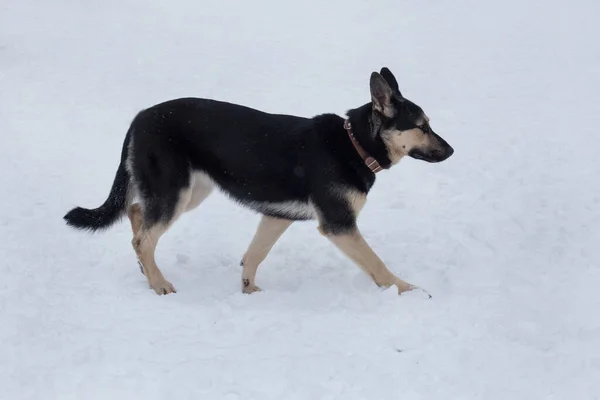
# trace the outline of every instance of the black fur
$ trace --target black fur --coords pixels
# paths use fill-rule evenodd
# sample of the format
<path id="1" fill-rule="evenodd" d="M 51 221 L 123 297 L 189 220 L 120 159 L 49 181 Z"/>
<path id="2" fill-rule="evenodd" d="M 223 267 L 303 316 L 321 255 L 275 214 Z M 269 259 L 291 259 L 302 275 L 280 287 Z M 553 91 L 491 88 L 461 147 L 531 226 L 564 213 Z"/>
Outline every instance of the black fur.
<path id="1" fill-rule="evenodd" d="M 399 94 L 397 95 L 401 96 L 401 94 L 397 80 L 388 68 L 385 67 L 381 69 L 380 73 L 382 76 L 386 81 L 394 93 Z"/>
<path id="2" fill-rule="evenodd" d="M 93 232 L 107 228 L 116 222 L 124 215 L 129 188 L 130 177 L 125 168 L 125 162 L 127 155 L 127 147 L 129 143 L 131 130 L 129 130 L 126 135 L 121 152 L 121 161 L 118 167 L 115 178 L 108 197 L 102 205 L 95 209 L 88 209 L 77 207 L 68 212 L 64 217 L 68 225 L 80 229 L 88 230 Z"/>
<path id="3" fill-rule="evenodd" d="M 345 200 L 332 190 L 331 182 L 367 193 L 375 179 L 374 174 L 367 168 L 349 140 L 341 117 L 327 113 L 311 119 L 285 115 L 275 115 L 220 101 L 192 98 L 185 98 L 162 103 L 140 113 L 133 123 L 132 163 L 134 176 L 142 198 L 146 199 L 145 220 L 151 223 L 170 220 L 180 190 L 188 185 L 191 170 L 202 171 L 209 175 L 222 190 L 235 200 L 265 214 L 290 219 L 306 219 L 291 212 L 273 212 L 261 206 L 266 203 L 280 203 L 294 201 L 308 203 L 310 198 L 325 215 L 331 215 L 333 225 L 349 225 L 352 221 L 339 215 L 341 209 L 349 213 Z"/>
<path id="4" fill-rule="evenodd" d="M 121 160 L 112 189 L 106 202 L 94 211 L 76 207 L 64 217 L 70 226 L 95 230 L 107 227 L 116 222 L 126 209 L 128 195 L 133 186 L 142 200 L 144 225 L 149 226 L 172 219 L 181 190 L 189 186 L 191 173 L 198 170 L 206 173 L 220 189 L 236 201 L 261 213 L 291 220 L 309 219 L 310 215 L 293 209 L 281 210 L 271 208 L 269 204 L 292 202 L 314 206 L 321 221 L 322 232 L 329 234 L 343 233 L 355 228 L 356 216 L 346 195 L 351 190 L 367 195 L 375 180 L 375 175 L 365 164 L 353 146 L 343 125 L 344 118 L 333 114 L 324 114 L 311 118 L 267 113 L 243 106 L 214 100 L 194 98 L 182 98 L 158 104 L 139 113 L 132 122 L 124 143 Z M 379 133 L 381 129 L 392 124 L 414 124 L 414 119 L 407 114 L 409 110 L 401 98 L 395 79 L 389 70 L 383 74 L 378 91 L 383 97 L 379 100 L 394 110 L 394 117 L 378 115 L 371 102 L 347 112 L 358 142 L 386 169 L 391 166 L 388 150 Z M 390 98 L 390 85 L 395 97 Z"/>

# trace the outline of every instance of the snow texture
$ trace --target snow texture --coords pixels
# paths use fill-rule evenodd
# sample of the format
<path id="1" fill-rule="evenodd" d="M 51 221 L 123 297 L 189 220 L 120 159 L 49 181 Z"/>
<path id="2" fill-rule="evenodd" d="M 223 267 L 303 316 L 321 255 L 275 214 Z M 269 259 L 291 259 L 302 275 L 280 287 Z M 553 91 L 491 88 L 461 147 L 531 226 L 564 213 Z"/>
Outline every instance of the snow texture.
<path id="1" fill-rule="evenodd" d="M 600 3 L 593 1 L 359 1 L 174 1 L 108 0 L 99 2 L 4 0 L 0 6 L 0 287 L 0 399 L 600 399 L 600 203 L 599 177 L 600 73 Z M 61 216 L 73 206 L 95 207 L 103 202 L 112 183 L 127 126 L 138 110 L 171 98 L 190 96 L 216 98 L 274 112 L 310 116 L 325 112 L 340 113 L 369 101 L 368 75 L 384 65 L 396 72 L 403 94 L 424 107 L 434 127 L 457 150 L 451 160 L 434 165 L 408 159 L 380 175 L 358 222 L 367 240 L 395 274 L 432 292 L 430 301 L 421 292 L 398 296 L 394 289 L 381 290 L 316 231 L 316 222 L 294 223 L 258 271 L 257 282 L 265 292 L 242 295 L 239 262 L 260 218 L 217 194 L 179 220 L 158 245 L 157 262 L 179 293 L 156 297 L 137 268 L 127 221 L 98 236 L 66 228 Z"/>

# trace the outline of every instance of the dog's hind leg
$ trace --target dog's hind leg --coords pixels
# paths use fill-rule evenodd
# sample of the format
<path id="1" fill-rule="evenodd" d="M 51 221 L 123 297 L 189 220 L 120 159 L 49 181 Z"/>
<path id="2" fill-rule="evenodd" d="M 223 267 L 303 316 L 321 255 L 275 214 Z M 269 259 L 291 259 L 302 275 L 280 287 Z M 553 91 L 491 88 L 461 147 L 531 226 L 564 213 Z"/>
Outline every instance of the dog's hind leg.
<path id="1" fill-rule="evenodd" d="M 161 224 L 157 224 L 150 227 L 143 225 L 133 238 L 132 243 L 139 260 L 142 265 L 143 272 L 147 278 L 149 286 L 159 295 L 173 293 L 177 292 L 172 284 L 165 279 L 157 265 L 155 259 L 155 250 L 159 239 L 167 230 L 170 225 Z"/>
<path id="2" fill-rule="evenodd" d="M 141 205 L 139 203 L 135 203 L 130 206 L 127 211 L 127 214 L 130 221 L 131 227 L 134 237 L 140 229 L 143 221 Z M 146 275 L 144 268 L 140 260 L 138 258 L 138 263 L 140 270 L 142 274 Z"/>
<path id="3" fill-rule="evenodd" d="M 188 186 L 181 189 L 177 195 L 167 195 L 157 198 L 144 199 L 144 209 L 138 204 L 132 205 L 128 212 L 134 236 L 132 243 L 142 267 L 142 271 L 147 278 L 149 285 L 159 295 L 177 292 L 172 284 L 165 279 L 155 261 L 155 250 L 159 239 L 183 213 L 197 207 L 211 192 L 213 188 L 212 182 L 206 175 L 199 173 L 190 174 Z"/>
<path id="4" fill-rule="evenodd" d="M 144 273 L 148 281 L 149 286 L 159 295 L 173 293 L 177 292 L 172 284 L 165 279 L 157 265 L 155 259 L 155 249 L 160 238 L 186 209 L 191 198 L 191 188 L 186 188 L 181 191 L 175 202 L 165 199 L 154 199 L 148 200 L 142 213 L 142 224 L 134 235 L 132 242 L 133 247 L 140 262 Z M 161 219 L 157 219 L 151 215 L 157 213 L 156 208 L 162 208 L 161 215 Z M 170 218 L 164 217 L 170 214 Z M 132 222 L 133 230 L 135 227 Z M 147 209 L 151 208 L 152 212 Z"/>
<path id="5" fill-rule="evenodd" d="M 252 240 L 250 245 L 242 259 L 243 272 L 242 273 L 242 289 L 243 293 L 252 293 L 261 290 L 255 283 L 255 278 L 258 267 L 266 257 L 276 242 L 292 223 L 292 220 L 282 219 L 264 215 L 261 219 L 257 230 Z"/>
<path id="6" fill-rule="evenodd" d="M 138 232 L 142 225 L 143 220 L 142 217 L 142 211 L 140 203 L 136 203 L 131 205 L 127 211 L 128 218 L 129 218 L 133 234 L 135 235 Z"/>
<path id="7" fill-rule="evenodd" d="M 143 201 L 144 206 L 142 210 L 135 208 L 132 209 L 132 229 L 135 230 L 138 226 L 138 211 L 141 211 L 142 221 L 138 229 L 134 234 L 132 244 L 139 260 L 142 265 L 143 272 L 147 278 L 149 286 L 159 295 L 173 293 L 177 292 L 172 284 L 165 279 L 157 265 L 155 259 L 155 250 L 159 239 L 167 231 L 183 212 L 187 210 L 192 197 L 193 189 L 189 186 L 180 190 L 178 194 L 174 196 L 167 195 L 159 198 L 148 198 Z"/>

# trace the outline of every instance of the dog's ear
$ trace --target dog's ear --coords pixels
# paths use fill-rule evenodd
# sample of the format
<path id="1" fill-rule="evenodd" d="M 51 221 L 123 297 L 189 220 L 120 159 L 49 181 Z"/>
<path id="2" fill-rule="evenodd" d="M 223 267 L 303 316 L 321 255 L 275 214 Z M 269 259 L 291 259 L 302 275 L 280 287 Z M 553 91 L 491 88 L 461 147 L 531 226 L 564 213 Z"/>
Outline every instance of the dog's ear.
<path id="1" fill-rule="evenodd" d="M 372 72 L 370 79 L 370 89 L 373 105 L 373 109 L 389 118 L 393 117 L 396 111 L 392 101 L 393 92 L 391 88 L 384 78 L 378 72 Z"/>
<path id="2" fill-rule="evenodd" d="M 387 67 L 383 67 L 380 72 L 381 75 L 386 81 L 394 93 L 400 97 L 402 97 L 397 80 L 393 74 Z"/>

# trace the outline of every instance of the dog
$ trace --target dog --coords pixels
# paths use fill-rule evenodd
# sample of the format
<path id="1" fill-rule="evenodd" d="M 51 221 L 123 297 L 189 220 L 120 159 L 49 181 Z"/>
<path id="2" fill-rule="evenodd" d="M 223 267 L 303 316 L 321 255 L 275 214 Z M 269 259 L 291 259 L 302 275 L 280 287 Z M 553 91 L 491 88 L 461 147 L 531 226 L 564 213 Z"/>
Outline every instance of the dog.
<path id="1" fill-rule="evenodd" d="M 376 173 L 389 169 L 406 156 L 432 163 L 445 161 L 455 150 L 431 128 L 429 118 L 420 107 L 403 96 L 392 72 L 385 67 L 370 76 L 370 102 L 348 111 L 345 119 L 335 114 L 322 114 L 310 118 L 268 113 L 241 105 L 203 98 L 180 98 L 160 103 L 139 112 L 132 121 L 124 139 L 120 161 L 108 199 L 97 209 L 74 208 L 63 217 L 70 227 L 94 232 L 106 229 L 127 214 L 133 233 L 132 244 L 142 271 L 152 289 L 160 296 L 176 292 L 174 286 L 166 280 L 157 265 L 154 254 L 159 239 L 182 214 L 195 208 L 217 187 L 232 200 L 262 215 L 254 236 L 242 259 L 241 289 L 244 294 L 262 290 L 254 283 L 257 269 L 280 237 L 294 221 L 317 220 L 319 232 L 371 277 L 378 286 L 388 288 L 395 285 L 399 294 L 417 288 L 394 275 L 370 247 L 358 229 L 357 218 L 375 181 Z"/>

